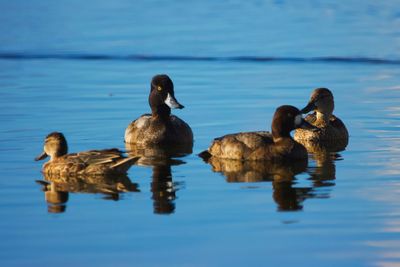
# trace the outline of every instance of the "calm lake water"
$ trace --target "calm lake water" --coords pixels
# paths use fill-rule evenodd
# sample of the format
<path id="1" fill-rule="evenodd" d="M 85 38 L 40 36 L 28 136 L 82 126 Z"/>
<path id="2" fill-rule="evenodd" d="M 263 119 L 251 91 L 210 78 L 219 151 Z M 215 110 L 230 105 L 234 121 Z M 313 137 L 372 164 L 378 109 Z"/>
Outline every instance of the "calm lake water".
<path id="1" fill-rule="evenodd" d="M 400 74 L 400 13 L 398 1 L 298 1 L 163 1 L 0 1 L 0 193 L 0 266 L 351 266 L 400 266 Z M 70 193 L 66 205 L 57 208 L 46 202 L 44 193 L 35 181 L 42 180 L 41 163 L 32 161 L 41 151 L 44 137 L 51 131 L 62 131 L 66 136 L 71 152 L 114 147 L 124 149 L 123 134 L 130 121 L 149 111 L 147 100 L 151 76 L 165 72 L 174 80 L 176 97 L 186 108 L 173 112 L 191 125 L 195 136 L 193 154 L 164 164 L 153 166 L 133 166 L 127 174 L 138 190 L 117 196 L 79 191 Z M 279 184 L 270 176 L 252 176 L 242 172 L 214 172 L 212 166 L 203 162 L 197 154 L 208 147 L 212 138 L 232 132 L 270 129 L 272 115 L 276 107 L 286 103 L 303 108 L 315 87 L 329 87 L 335 95 L 335 114 L 345 122 L 350 133 L 350 142 L 346 150 L 333 157 L 310 155 L 308 168 L 299 173 L 277 168 L 287 179 Z"/>

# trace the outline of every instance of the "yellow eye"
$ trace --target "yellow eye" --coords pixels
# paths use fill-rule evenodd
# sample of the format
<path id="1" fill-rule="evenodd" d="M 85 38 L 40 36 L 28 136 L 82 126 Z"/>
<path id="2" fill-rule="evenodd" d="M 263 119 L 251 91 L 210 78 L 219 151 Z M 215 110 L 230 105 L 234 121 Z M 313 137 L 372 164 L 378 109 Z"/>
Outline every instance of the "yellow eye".
<path id="1" fill-rule="evenodd" d="M 157 90 L 160 91 L 162 90 L 162 87 L 161 86 L 157 86 Z"/>

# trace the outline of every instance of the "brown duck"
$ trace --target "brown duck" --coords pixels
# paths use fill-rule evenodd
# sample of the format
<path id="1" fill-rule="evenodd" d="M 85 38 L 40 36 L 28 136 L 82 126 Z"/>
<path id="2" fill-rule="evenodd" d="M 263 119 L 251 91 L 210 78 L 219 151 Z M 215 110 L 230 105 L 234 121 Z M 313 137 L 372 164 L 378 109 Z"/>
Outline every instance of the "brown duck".
<path id="1" fill-rule="evenodd" d="M 278 161 L 294 159 L 303 159 L 308 157 L 307 150 L 300 144 L 291 137 L 290 132 L 299 127 L 311 129 L 315 128 L 303 119 L 301 113 L 296 107 L 285 105 L 277 108 L 273 117 L 272 124 L 272 133 L 264 131 L 254 132 L 245 132 L 230 134 L 214 139 L 208 150 L 199 154 L 204 158 L 215 157 L 227 159 L 248 160 L 274 160 Z"/>
<path id="2" fill-rule="evenodd" d="M 297 142 L 302 143 L 311 153 L 318 148 L 315 147 L 321 147 L 330 151 L 339 151 L 344 149 L 348 145 L 349 135 L 346 126 L 339 118 L 332 114 L 334 109 L 334 98 L 332 92 L 326 88 L 319 88 L 314 90 L 307 106 L 302 109 L 302 113 L 307 113 L 314 110 L 314 113 L 306 116 L 305 120 L 314 126 L 318 128 L 318 131 L 312 131 L 305 129 L 296 129 L 294 136 L 294 138 Z"/>
<path id="3" fill-rule="evenodd" d="M 42 170 L 43 174 L 52 176 L 56 175 L 62 177 L 67 176 L 90 175 L 114 175 L 125 174 L 132 164 L 139 159 L 136 157 L 124 157 L 119 149 L 92 150 L 83 152 L 68 154 L 68 148 L 66 140 L 63 134 L 58 132 L 53 132 L 46 136 L 44 147 L 44 152 L 34 159 L 38 161 L 50 156 L 50 160 L 43 165 Z"/>

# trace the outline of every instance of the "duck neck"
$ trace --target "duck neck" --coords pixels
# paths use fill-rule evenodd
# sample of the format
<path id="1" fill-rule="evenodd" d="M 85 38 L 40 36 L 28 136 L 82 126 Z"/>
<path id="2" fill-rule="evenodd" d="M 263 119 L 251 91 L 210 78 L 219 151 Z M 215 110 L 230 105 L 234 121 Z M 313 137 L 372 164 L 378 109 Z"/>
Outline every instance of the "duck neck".
<path id="1" fill-rule="evenodd" d="M 51 182 L 50 185 L 50 191 L 52 192 L 56 192 L 57 191 L 56 188 L 56 184 L 53 182 Z"/>
<path id="2" fill-rule="evenodd" d="M 55 151 L 48 153 L 49 157 L 50 157 L 50 161 L 52 161 L 57 160 L 57 159 L 62 157 L 68 153 L 68 146 L 66 142 L 63 142 L 63 145 L 61 146 Z"/>
<path id="3" fill-rule="evenodd" d="M 156 106 L 152 107 L 152 116 L 155 118 L 159 118 L 163 120 L 168 120 L 170 116 L 171 112 L 171 108 L 169 107 L 165 104 L 163 104 Z"/>
<path id="4" fill-rule="evenodd" d="M 59 154 L 55 153 L 55 154 L 50 155 L 50 161 L 54 161 L 63 156 L 65 154 Z"/>
<path id="5" fill-rule="evenodd" d="M 274 128 L 273 126 L 272 131 L 273 140 L 275 143 L 283 140 L 292 139 L 291 134 L 290 136 L 290 131 L 285 130 L 281 128 L 275 127 Z"/>
<path id="6" fill-rule="evenodd" d="M 331 114 L 327 113 L 322 113 L 317 111 L 316 114 L 316 123 L 319 124 L 324 125 L 328 125 L 329 123 L 329 119 L 330 121 Z"/>

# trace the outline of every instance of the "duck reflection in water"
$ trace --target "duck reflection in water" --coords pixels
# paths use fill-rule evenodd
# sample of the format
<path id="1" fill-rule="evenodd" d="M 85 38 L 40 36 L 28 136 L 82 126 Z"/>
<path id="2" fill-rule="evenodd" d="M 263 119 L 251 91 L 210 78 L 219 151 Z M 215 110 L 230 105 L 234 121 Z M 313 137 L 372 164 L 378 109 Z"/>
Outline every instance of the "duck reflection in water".
<path id="1" fill-rule="evenodd" d="M 170 214 L 174 213 L 176 206 L 175 207 L 176 191 L 178 190 L 179 184 L 173 182 L 172 178 L 171 169 L 171 165 L 185 164 L 183 161 L 178 161 L 174 160 L 173 162 L 153 162 L 152 168 L 153 172 L 152 177 L 151 187 L 153 203 L 153 210 L 155 214 Z"/>
<path id="2" fill-rule="evenodd" d="M 78 176 L 59 176 L 45 175 L 43 180 L 37 180 L 36 182 L 41 185 L 44 192 L 46 201 L 48 204 L 48 213 L 61 213 L 66 211 L 66 204 L 69 198 L 69 193 L 80 193 L 103 194 L 103 199 L 118 200 L 120 199 L 120 194 L 126 192 L 139 192 L 138 185 L 137 183 L 132 183 L 127 175 L 112 176 L 108 175 Z"/>
<path id="3" fill-rule="evenodd" d="M 152 177 L 151 188 L 153 204 L 153 211 L 155 214 L 166 215 L 174 213 L 176 208 L 175 199 L 176 201 L 176 191 L 178 191 L 180 183 L 174 182 L 171 171 L 171 166 L 185 164 L 186 162 L 176 159 L 170 159 L 173 157 L 180 157 L 192 153 L 192 146 L 175 146 L 171 147 L 163 146 L 164 147 L 156 146 L 150 146 L 142 147 L 132 144 L 126 143 L 126 149 L 128 154 L 133 157 L 141 157 L 135 164 L 143 166 L 152 166 Z"/>
<path id="4" fill-rule="evenodd" d="M 68 191 L 59 191 L 63 189 L 61 189 L 57 188 L 57 184 L 55 183 L 49 183 L 44 181 L 38 180 L 37 183 L 43 186 L 42 189 L 43 190 L 45 195 L 45 199 L 48 204 L 48 212 L 51 213 L 62 213 L 66 211 L 66 204 L 69 198 L 69 194 Z"/>
<path id="5" fill-rule="evenodd" d="M 323 198 L 326 196 L 315 190 L 316 182 L 312 186 L 304 187 L 295 186 L 296 182 L 296 175 L 306 172 L 308 163 L 307 159 L 290 162 L 286 161 L 270 162 L 272 161 L 243 161 L 222 159 L 213 157 L 204 160 L 211 165 L 214 172 L 222 173 L 226 178 L 227 182 L 232 183 L 244 183 L 267 182 L 272 182 L 273 192 L 273 198 L 277 205 L 278 211 L 298 211 L 303 209 L 303 201 L 310 198 Z M 319 177 L 329 171 L 325 170 L 325 166 L 330 167 L 332 165 L 322 165 L 320 167 L 312 169 L 312 181 L 319 181 L 324 178 Z"/>
<path id="6" fill-rule="evenodd" d="M 244 183 L 267 182 L 272 182 L 273 186 L 273 198 L 277 205 L 279 211 L 293 211 L 302 209 L 302 202 L 307 198 L 312 196 L 312 188 L 294 188 L 295 175 L 305 172 L 307 168 L 307 159 L 290 162 L 252 161 L 243 161 L 223 159 L 211 157 L 205 161 L 212 165 L 212 171 L 222 173 L 226 178 L 227 182 L 232 183 Z"/>
<path id="7" fill-rule="evenodd" d="M 328 147 L 326 144 L 314 143 L 304 143 L 307 150 L 310 154 L 311 159 L 315 162 L 315 167 L 309 167 L 308 172 L 311 177 L 310 179 L 313 183 L 314 187 L 330 187 L 335 185 L 336 175 L 336 168 L 335 161 L 342 160 L 341 154 L 337 153 L 345 149 L 342 143 L 338 142 L 336 145 L 332 143 Z"/>

